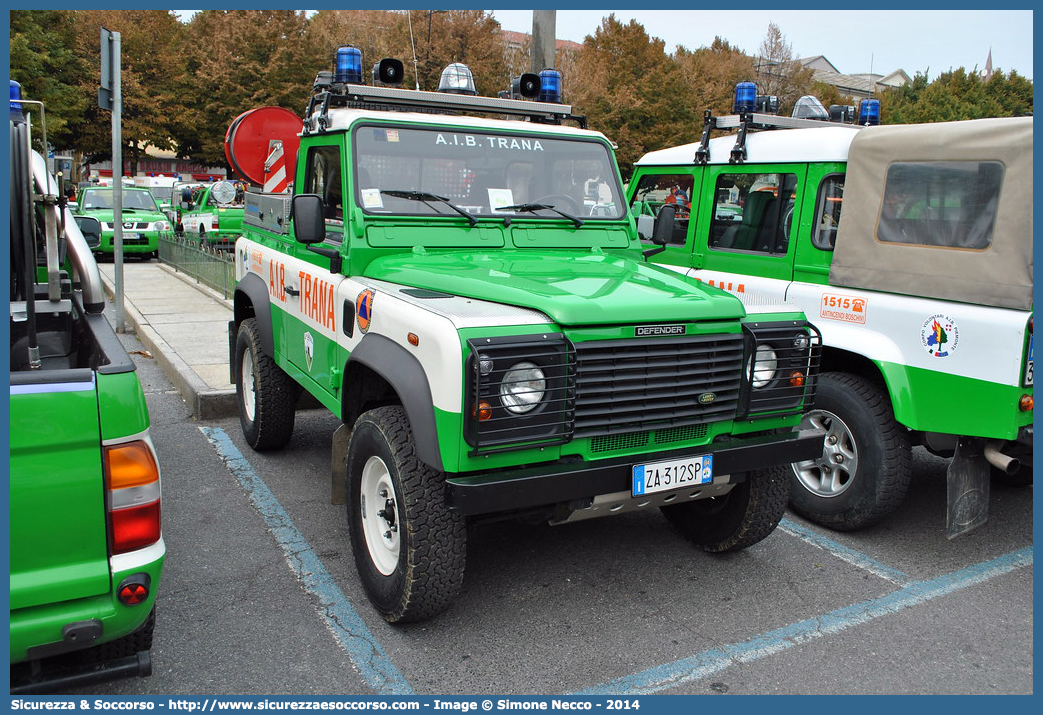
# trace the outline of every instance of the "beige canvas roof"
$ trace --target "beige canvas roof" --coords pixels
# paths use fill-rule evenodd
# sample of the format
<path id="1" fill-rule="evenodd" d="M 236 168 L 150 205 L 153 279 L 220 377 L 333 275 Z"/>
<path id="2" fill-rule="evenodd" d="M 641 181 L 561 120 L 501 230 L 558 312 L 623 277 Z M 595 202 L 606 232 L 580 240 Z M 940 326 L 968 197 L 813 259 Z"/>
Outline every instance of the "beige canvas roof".
<path id="1" fill-rule="evenodd" d="M 1024 310 L 1032 309 L 1032 148 L 1032 117 L 1022 117 L 911 125 L 891 125 L 867 128 L 858 133 L 850 145 L 842 211 L 829 282 L 835 285 Z M 887 169 L 897 162 L 963 162 L 967 161 L 999 162 L 1003 167 L 1003 177 L 989 246 L 981 250 L 886 242 L 878 239 Z"/>

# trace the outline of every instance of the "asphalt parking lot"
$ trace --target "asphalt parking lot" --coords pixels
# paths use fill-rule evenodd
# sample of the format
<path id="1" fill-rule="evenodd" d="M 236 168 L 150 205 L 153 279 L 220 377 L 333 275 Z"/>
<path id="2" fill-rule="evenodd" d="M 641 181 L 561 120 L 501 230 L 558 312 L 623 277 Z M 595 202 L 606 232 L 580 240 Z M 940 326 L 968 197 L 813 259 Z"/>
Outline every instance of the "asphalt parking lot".
<path id="1" fill-rule="evenodd" d="M 914 484 L 902 509 L 884 524 L 855 534 L 837 534 L 787 515 L 777 532 L 742 553 L 722 557 L 703 553 L 675 535 L 657 511 L 554 527 L 502 522 L 471 528 L 464 591 L 447 613 L 425 624 L 389 626 L 369 607 L 355 573 L 342 506 L 330 505 L 330 439 L 339 423 L 325 411 L 299 412 L 294 438 L 285 450 L 260 454 L 244 445 L 237 419 L 196 422 L 154 360 L 135 354 L 149 403 L 153 437 L 163 468 L 164 530 L 168 554 L 160 593 L 151 678 L 116 681 L 75 692 L 102 695 L 423 695 L 690 694 L 1033 693 L 1032 488 L 993 487 L 988 524 L 955 542 L 945 539 L 945 463 L 917 449 Z M 131 351 L 141 349 L 133 335 L 123 337 Z"/>

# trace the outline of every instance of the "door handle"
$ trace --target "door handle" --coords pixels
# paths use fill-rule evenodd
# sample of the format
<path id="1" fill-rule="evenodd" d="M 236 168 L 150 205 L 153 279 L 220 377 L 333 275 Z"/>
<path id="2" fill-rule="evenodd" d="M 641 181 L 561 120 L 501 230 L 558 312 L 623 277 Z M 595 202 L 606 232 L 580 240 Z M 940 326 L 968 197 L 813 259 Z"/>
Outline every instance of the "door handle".
<path id="1" fill-rule="evenodd" d="M 300 295 L 300 291 L 292 287 L 285 287 L 284 290 L 285 293 L 296 297 Z"/>

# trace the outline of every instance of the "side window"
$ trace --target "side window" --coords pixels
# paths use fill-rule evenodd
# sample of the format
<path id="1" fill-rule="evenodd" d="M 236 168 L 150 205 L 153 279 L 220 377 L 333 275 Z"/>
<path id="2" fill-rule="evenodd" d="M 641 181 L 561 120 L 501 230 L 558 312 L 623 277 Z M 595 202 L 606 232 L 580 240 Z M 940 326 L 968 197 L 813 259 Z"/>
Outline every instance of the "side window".
<path id="1" fill-rule="evenodd" d="M 693 175 L 679 174 L 642 175 L 631 203 L 631 209 L 638 223 L 638 230 L 642 240 L 651 241 L 652 227 L 661 207 L 667 204 L 676 205 L 678 210 L 675 216 L 673 232 L 669 241 L 669 245 L 684 245 L 688 231 L 694 180 Z"/>
<path id="2" fill-rule="evenodd" d="M 715 187 L 715 199 L 709 241 L 710 249 L 748 251 L 772 254 L 787 253 L 793 215 L 797 177 L 792 174 L 773 173 L 751 174 L 720 174 Z"/>
<path id="3" fill-rule="evenodd" d="M 947 162 L 894 163 L 888 167 L 877 230 L 877 239 L 884 242 L 948 248 L 982 250 L 990 247 L 1004 173 L 1004 166 L 998 162 L 959 161 Z"/>
<path id="4" fill-rule="evenodd" d="M 816 206 L 815 221 L 812 237 L 812 242 L 815 247 L 825 251 L 830 251 L 834 250 L 837 231 L 839 225 L 845 180 L 845 174 L 836 174 L 825 177 L 820 185 Z"/>
<path id="5" fill-rule="evenodd" d="M 341 165 L 341 151 L 339 146 L 314 146 L 308 151 L 303 193 L 311 193 L 319 195 L 324 200 L 327 231 L 327 239 L 343 240 L 343 191 Z"/>

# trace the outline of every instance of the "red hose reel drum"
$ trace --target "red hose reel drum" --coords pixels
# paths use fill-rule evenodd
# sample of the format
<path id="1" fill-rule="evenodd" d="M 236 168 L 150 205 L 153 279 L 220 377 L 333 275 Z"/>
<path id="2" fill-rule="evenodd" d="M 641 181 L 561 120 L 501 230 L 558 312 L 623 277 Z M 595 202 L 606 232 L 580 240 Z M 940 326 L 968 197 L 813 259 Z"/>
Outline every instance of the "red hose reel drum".
<path id="1" fill-rule="evenodd" d="M 263 187 L 266 183 L 266 162 L 273 149 L 273 141 L 281 141 L 286 173 L 291 181 L 296 165 L 296 158 L 300 143 L 300 134 L 303 128 L 303 120 L 291 111 L 278 106 L 265 106 L 243 112 L 231 122 L 225 137 L 225 154 L 230 165 L 239 176 L 252 184 Z"/>

